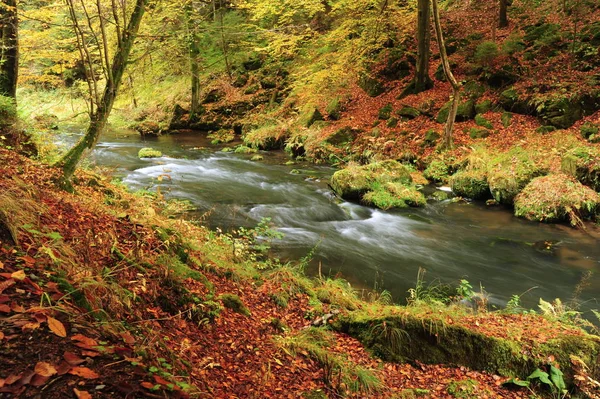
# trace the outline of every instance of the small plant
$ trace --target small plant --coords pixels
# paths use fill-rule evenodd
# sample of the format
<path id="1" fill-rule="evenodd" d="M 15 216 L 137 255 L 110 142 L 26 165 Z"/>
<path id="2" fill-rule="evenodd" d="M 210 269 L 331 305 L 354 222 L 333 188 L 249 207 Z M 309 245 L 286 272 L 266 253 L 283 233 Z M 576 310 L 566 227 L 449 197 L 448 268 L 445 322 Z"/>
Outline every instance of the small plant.
<path id="1" fill-rule="evenodd" d="M 391 324 L 384 320 L 373 325 L 370 329 L 370 334 L 373 338 L 386 346 L 394 354 L 399 354 L 403 342 L 405 338 L 408 339 L 410 338 L 406 331 Z"/>
<path id="2" fill-rule="evenodd" d="M 495 42 L 489 41 L 485 41 L 477 46 L 474 56 L 474 60 L 480 65 L 484 67 L 490 67 L 495 59 L 499 56 L 499 52 L 498 48 Z"/>
<path id="3" fill-rule="evenodd" d="M 532 387 L 536 384 L 545 387 L 551 391 L 553 398 L 560 399 L 565 398 L 568 394 L 562 371 L 553 365 L 548 365 L 549 373 L 539 368 L 535 370 L 528 376 L 526 380 L 521 380 L 513 378 L 505 382 L 504 385 L 513 385 L 528 388 L 530 392 L 536 396 L 535 392 Z"/>
<path id="4" fill-rule="evenodd" d="M 462 279 L 461 279 L 458 287 L 457 288 L 457 295 L 461 298 L 468 299 L 473 297 L 475 293 L 473 290 L 473 287 L 468 280 Z"/>

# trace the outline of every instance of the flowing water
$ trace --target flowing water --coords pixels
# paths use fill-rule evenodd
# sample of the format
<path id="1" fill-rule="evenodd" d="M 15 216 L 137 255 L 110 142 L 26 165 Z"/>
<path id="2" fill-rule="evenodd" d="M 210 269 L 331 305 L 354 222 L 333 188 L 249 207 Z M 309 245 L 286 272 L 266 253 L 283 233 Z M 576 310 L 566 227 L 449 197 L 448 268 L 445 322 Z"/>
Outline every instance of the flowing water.
<path id="1" fill-rule="evenodd" d="M 287 160 L 283 153 L 262 153 L 264 162 L 250 162 L 251 156 L 221 152 L 199 133 L 184 133 L 143 140 L 135 132 L 113 131 L 105 134 L 91 157 L 92 163 L 115 169 L 114 174 L 132 189 L 160 190 L 162 194 L 191 201 L 198 209 L 199 214 L 207 214 L 210 225 L 226 230 L 240 226 L 255 226 L 263 217 L 269 217 L 285 237 L 273 243 L 274 250 L 283 259 L 299 259 L 314 249 L 315 254 L 308 273 L 316 273 L 319 262 L 323 274 L 344 277 L 357 287 L 387 289 L 399 303 L 405 300 L 409 287 L 414 287 L 418 268 L 426 268 L 426 279 L 456 284 L 460 279 L 467 279 L 478 289 L 480 284 L 491 294 L 493 305 L 502 306 L 514 294 L 522 294 L 523 304 L 534 308 L 540 298 L 570 300 L 575 296 L 584 309 L 599 309 L 600 305 L 594 298 L 600 298 L 600 235 L 597 227 L 591 225 L 587 233 L 564 226 L 534 223 L 514 218 L 509 210 L 475 203 L 431 202 L 423 209 L 382 211 L 335 199 L 326 183 L 335 169 L 306 164 L 284 165 Z M 164 157 L 155 159 L 138 159 L 137 154 L 142 146 L 162 150 Z M 67 144 L 77 137 L 60 135 Z"/>

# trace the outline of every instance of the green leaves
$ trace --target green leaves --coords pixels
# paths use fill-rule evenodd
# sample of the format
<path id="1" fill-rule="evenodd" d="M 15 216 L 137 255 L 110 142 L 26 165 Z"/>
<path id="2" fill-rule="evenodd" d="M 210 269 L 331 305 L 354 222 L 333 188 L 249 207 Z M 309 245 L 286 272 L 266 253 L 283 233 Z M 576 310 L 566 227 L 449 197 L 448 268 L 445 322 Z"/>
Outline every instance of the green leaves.
<path id="1" fill-rule="evenodd" d="M 560 397 L 568 390 L 564 381 L 564 380 L 562 371 L 553 365 L 549 365 L 550 373 L 538 368 L 531 373 L 527 378 L 527 380 L 520 380 L 516 378 L 512 378 L 506 381 L 503 385 L 514 385 L 531 389 L 531 385 L 537 381 L 539 383 L 544 385 Z"/>

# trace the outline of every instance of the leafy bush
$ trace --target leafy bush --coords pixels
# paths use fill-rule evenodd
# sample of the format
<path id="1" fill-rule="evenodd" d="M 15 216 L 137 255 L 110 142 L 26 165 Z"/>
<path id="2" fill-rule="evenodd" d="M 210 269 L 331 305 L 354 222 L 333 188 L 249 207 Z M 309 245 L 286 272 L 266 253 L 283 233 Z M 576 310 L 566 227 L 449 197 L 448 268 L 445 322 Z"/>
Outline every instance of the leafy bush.
<path id="1" fill-rule="evenodd" d="M 527 47 L 520 36 L 512 35 L 502 44 L 502 51 L 504 54 L 511 55 L 522 51 Z"/>
<path id="2" fill-rule="evenodd" d="M 488 67 L 492 65 L 493 61 L 498 57 L 499 53 L 498 47 L 495 42 L 489 41 L 485 41 L 478 45 L 475 51 L 474 55 L 474 59 L 477 64 L 484 67 Z"/>
<path id="3" fill-rule="evenodd" d="M 16 104 L 13 98 L 6 96 L 0 95 L 0 125 L 9 125 L 14 122 L 15 117 L 16 119 L 17 111 Z"/>

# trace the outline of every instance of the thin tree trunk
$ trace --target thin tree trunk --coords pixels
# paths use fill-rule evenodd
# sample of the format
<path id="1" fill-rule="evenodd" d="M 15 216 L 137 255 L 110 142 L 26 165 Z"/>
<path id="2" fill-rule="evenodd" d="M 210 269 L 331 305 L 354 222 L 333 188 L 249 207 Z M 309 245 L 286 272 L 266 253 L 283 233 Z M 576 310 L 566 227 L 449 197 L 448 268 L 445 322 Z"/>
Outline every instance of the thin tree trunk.
<path id="1" fill-rule="evenodd" d="M 508 26 L 508 18 L 507 13 L 508 1 L 506 0 L 499 0 L 499 22 L 498 26 L 499 28 L 503 28 Z"/>
<path id="2" fill-rule="evenodd" d="M 460 90 L 461 86 L 454 76 L 451 70 L 449 60 L 447 54 L 441 25 L 437 0 L 433 0 L 432 3 L 435 30 L 443 68 L 446 79 L 451 83 L 452 89 L 452 104 L 445 127 L 443 138 L 442 147 L 448 149 L 452 147 L 453 135 L 453 130 L 457 111 L 460 100 Z"/>
<path id="3" fill-rule="evenodd" d="M 193 1 L 187 8 L 187 13 L 186 17 L 188 26 L 189 44 L 190 69 L 191 77 L 191 101 L 190 118 L 194 118 L 201 111 L 200 96 L 201 87 L 199 74 L 200 72 L 199 62 L 200 54 L 200 45 L 196 29 L 196 25 L 193 19 L 193 14 L 196 12 Z"/>
<path id="4" fill-rule="evenodd" d="M 16 92 L 18 77 L 19 46 L 18 37 L 18 31 L 17 0 L 4 0 L 0 6 L 0 21 L 1 39 L 0 44 L 2 48 L 0 55 L 0 94 L 16 99 Z"/>
<path id="5" fill-rule="evenodd" d="M 137 33 L 147 4 L 150 0 L 137 0 L 135 7 L 132 13 L 127 27 L 123 30 L 120 42 L 121 44 L 117 49 L 112 61 L 112 66 L 108 66 L 110 69 L 109 77 L 113 77 L 107 83 L 100 101 L 97 105 L 95 112 L 91 116 L 90 123 L 85 134 L 75 146 L 56 164 L 63 168 L 63 176 L 60 182 L 61 186 L 69 191 L 74 191 L 70 181 L 85 151 L 93 148 L 105 127 L 116 97 L 117 91 L 121 83 L 122 79 L 134 42 Z"/>

